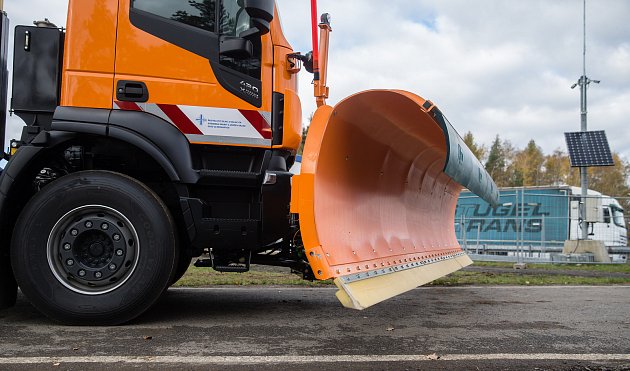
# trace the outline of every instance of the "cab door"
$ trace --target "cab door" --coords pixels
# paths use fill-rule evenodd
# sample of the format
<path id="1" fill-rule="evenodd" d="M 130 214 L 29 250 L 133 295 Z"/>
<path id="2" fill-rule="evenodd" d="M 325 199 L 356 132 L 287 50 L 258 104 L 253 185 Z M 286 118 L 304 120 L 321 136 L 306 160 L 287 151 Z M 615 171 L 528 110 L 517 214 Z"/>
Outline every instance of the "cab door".
<path id="1" fill-rule="evenodd" d="M 114 83 L 114 109 L 142 111 L 155 115 L 180 129 L 192 143 L 265 147 L 270 147 L 272 135 L 270 122 L 272 70 L 272 45 L 270 35 L 252 35 L 249 17 L 236 0 L 120 0 Z M 222 45 L 231 39 L 241 40 L 240 35 L 246 35 L 252 47 L 252 53 L 244 56 L 229 50 L 221 53 Z"/>

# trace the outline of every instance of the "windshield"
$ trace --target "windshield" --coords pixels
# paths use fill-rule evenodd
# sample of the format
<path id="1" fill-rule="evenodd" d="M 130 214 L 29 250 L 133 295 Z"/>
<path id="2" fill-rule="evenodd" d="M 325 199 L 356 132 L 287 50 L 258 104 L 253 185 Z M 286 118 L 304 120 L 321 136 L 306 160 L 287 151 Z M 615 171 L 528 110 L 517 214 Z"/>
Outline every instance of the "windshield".
<path id="1" fill-rule="evenodd" d="M 611 209 L 612 211 L 614 224 L 618 226 L 626 228 L 625 227 L 625 222 L 623 213 L 623 209 L 612 207 Z"/>

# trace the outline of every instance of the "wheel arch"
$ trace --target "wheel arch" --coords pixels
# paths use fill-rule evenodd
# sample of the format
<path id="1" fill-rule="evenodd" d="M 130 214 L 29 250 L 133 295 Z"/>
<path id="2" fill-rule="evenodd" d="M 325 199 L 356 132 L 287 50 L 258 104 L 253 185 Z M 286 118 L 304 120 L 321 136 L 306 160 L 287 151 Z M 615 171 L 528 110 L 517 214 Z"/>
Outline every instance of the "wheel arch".
<path id="1" fill-rule="evenodd" d="M 21 147 L 8 163 L 0 178 L 0 264 L 7 277 L 0 277 L 0 306 L 5 302 L 2 290 L 13 285 L 11 272 L 9 247 L 17 218 L 26 204 L 35 193 L 32 189 L 32 184 L 39 170 L 48 166 L 63 154 L 63 149 L 71 145 L 82 145 L 88 143 L 99 143 L 106 149 L 108 144 L 114 144 L 119 150 L 116 155 L 120 159 L 130 158 L 139 153 L 146 162 L 143 166 L 143 170 L 154 170 L 151 184 L 148 184 L 166 203 L 175 221 L 181 249 L 190 238 L 179 200 L 180 195 L 186 196 L 187 190 L 181 183 L 195 184 L 200 177 L 193 168 L 189 144 L 188 140 L 176 127 L 157 117 L 143 112 L 67 107 L 57 107 L 49 130 L 42 131 L 33 138 L 28 140 L 29 144 Z M 75 170 L 107 170 L 120 172 L 144 182 L 148 179 L 142 179 L 130 169 L 112 167 L 110 162 L 81 167 Z M 9 304 L 15 299 L 8 299 Z M 9 287 L 8 291 L 16 291 Z"/>
<path id="2" fill-rule="evenodd" d="M 153 146 L 142 146 L 142 141 L 122 129 L 110 131 L 116 133 L 123 133 L 123 135 L 102 136 L 95 133 L 85 133 L 54 131 L 41 133 L 33 142 L 41 142 L 44 135 L 46 146 L 27 145 L 20 148 L 8 163 L 0 178 L 0 257 L 8 264 L 10 242 L 12 238 L 16 220 L 28 202 L 37 192 L 34 184 L 40 169 L 57 167 L 59 159 L 63 156 L 65 149 L 74 146 L 98 146 L 97 152 L 101 154 L 109 148 L 119 149 L 114 157 L 121 163 L 132 159 L 143 164 L 142 174 L 136 173 L 134 167 L 112 166 L 115 162 L 99 161 L 84 164 L 80 167 L 72 169 L 68 174 L 85 170 L 101 170 L 114 171 L 131 177 L 145 184 L 157 194 L 167 206 L 174 220 L 181 249 L 189 239 L 179 199 L 182 186 L 178 185 L 180 179 L 174 171 L 174 166 L 162 166 L 167 159 L 163 156 L 155 156 L 158 150 Z M 95 128 L 88 128 L 88 132 Z"/>
<path id="3" fill-rule="evenodd" d="M 168 177 L 175 182 L 196 183 L 200 176 L 193 169 L 189 142 L 181 131 L 169 123 L 158 117 L 146 112 L 66 107 L 58 107 L 55 112 L 51 126 L 52 131 L 57 131 L 88 135 L 94 135 L 116 139 L 138 148 L 146 153 L 163 168 Z M 41 134 L 34 140 L 36 144 Z M 39 140 L 45 143 L 46 137 Z"/>

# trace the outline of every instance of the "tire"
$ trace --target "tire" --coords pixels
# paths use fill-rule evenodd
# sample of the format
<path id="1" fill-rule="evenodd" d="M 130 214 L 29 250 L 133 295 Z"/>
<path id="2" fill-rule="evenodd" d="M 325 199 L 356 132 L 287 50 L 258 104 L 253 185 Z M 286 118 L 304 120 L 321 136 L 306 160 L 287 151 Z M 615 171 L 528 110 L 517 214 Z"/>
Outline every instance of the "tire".
<path id="1" fill-rule="evenodd" d="M 125 175 L 103 171 L 84 171 L 65 176 L 49 184 L 30 200 L 18 218 L 11 245 L 11 257 L 16 280 L 22 291 L 35 307 L 53 320 L 69 325 L 118 325 L 134 319 L 154 304 L 169 283 L 175 262 L 175 242 L 174 223 L 167 208 L 157 195 L 141 183 Z"/>

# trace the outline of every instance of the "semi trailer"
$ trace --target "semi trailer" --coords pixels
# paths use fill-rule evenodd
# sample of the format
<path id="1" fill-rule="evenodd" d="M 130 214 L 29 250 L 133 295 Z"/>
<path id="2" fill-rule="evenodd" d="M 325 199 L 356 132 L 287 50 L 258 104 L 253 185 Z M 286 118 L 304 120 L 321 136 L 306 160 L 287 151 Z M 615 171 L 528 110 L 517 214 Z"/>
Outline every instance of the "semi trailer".
<path id="1" fill-rule="evenodd" d="M 506 253 L 520 244 L 545 252 L 561 252 L 566 240 L 579 240 L 582 235 L 582 228 L 586 228 L 589 239 L 601 241 L 613 253 L 628 253 L 627 242 L 627 229 L 623 208 L 616 199 L 589 189 L 586 201 L 586 215 L 581 218 L 579 214 L 581 198 L 581 188 L 567 186 L 541 186 L 537 187 L 499 188 L 499 203 L 494 207 L 470 192 L 465 191 L 460 194 L 455 215 L 456 234 L 460 243 L 472 246 L 485 246 L 490 250 Z"/>
<path id="2" fill-rule="evenodd" d="M 143 313 L 186 271 L 194 257 L 197 265 L 223 272 L 246 272 L 252 263 L 289 267 L 307 279 L 334 279 L 339 300 L 345 307 L 363 309 L 472 263 L 458 245 L 452 220 L 462 185 L 494 204 L 499 196 L 494 183 L 435 104 L 412 93 L 398 90 L 374 90 L 358 93 L 333 106 L 327 104 L 328 47 L 331 28 L 329 15 L 318 17 L 316 0 L 312 0 L 313 51 L 305 54 L 294 51 L 283 34 L 274 0 L 70 0 L 65 30 L 46 22 L 14 28 L 13 86 L 10 110 L 25 122 L 21 138 L 12 140 L 5 157 L 9 161 L 0 178 L 0 307 L 14 305 L 18 286 L 30 303 L 53 320 L 67 324 L 111 325 L 125 323 Z M 317 109 L 312 120 L 299 175 L 289 173 L 301 141 L 302 116 L 296 76 L 303 68 L 313 74 Z M 6 92 L 8 17 L 2 14 L 3 79 Z"/>

